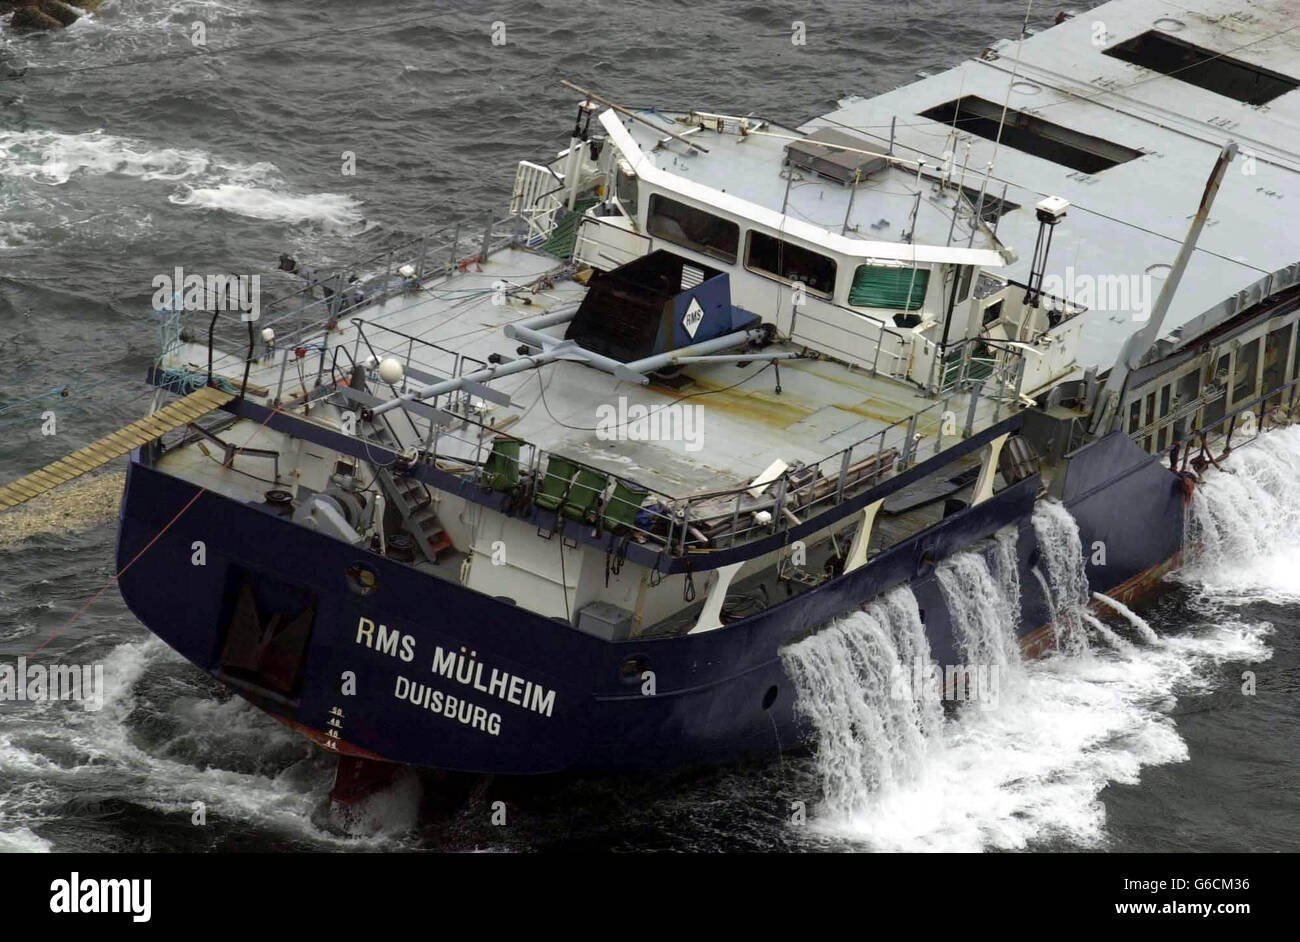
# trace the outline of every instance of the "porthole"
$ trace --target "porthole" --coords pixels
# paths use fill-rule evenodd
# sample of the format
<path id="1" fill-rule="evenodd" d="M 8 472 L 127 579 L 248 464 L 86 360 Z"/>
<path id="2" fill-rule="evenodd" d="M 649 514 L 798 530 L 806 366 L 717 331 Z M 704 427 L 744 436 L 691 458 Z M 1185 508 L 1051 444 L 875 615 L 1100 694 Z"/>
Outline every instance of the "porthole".
<path id="1" fill-rule="evenodd" d="M 645 671 L 649 670 L 649 659 L 643 655 L 634 655 L 627 658 L 619 668 L 619 677 L 622 682 L 629 685 L 639 684 Z"/>
<path id="2" fill-rule="evenodd" d="M 345 576 L 349 589 L 356 594 L 364 597 L 371 595 L 379 589 L 379 580 L 376 571 L 368 565 L 361 563 L 357 563 L 345 569 Z"/>

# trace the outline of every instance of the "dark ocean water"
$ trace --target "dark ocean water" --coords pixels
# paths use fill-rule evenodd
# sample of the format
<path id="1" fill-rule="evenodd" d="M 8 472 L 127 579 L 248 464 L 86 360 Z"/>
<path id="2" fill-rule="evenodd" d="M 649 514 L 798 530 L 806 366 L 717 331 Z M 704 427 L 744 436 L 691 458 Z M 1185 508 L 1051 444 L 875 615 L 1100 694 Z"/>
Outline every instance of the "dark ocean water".
<path id="1" fill-rule="evenodd" d="M 364 256 L 429 226 L 476 219 L 506 203 L 517 159 L 538 159 L 566 145 L 574 103 L 559 78 L 593 84 L 615 100 L 767 115 L 794 124 L 830 109 L 840 95 L 878 93 L 1018 32 L 1024 8 L 1018 3 L 695 2 L 510 2 L 486 13 L 479 5 L 355 0 L 110 0 L 99 14 L 56 36 L 0 39 L 0 481 L 15 477 L 140 416 L 149 398 L 141 379 L 157 351 L 159 322 L 150 307 L 152 276 L 174 269 L 272 272 L 281 251 L 324 264 Z M 962 731 L 914 789 L 890 796 L 868 820 L 835 823 L 817 818 L 818 780 L 806 756 L 673 775 L 452 783 L 457 809 L 407 829 L 415 784 L 407 781 L 364 821 L 369 837 L 340 837 L 318 813 L 333 773 L 328 759 L 200 674 L 137 624 L 111 587 L 62 631 L 112 575 L 112 526 L 47 535 L 0 553 L 0 657 L 7 662 L 38 649 L 58 663 L 104 663 L 111 695 L 100 713 L 60 704 L 0 704 L 0 850 L 444 849 L 925 849 L 1282 850 L 1300 847 L 1300 669 L 1295 562 L 1282 539 L 1257 544 L 1273 567 L 1174 586 L 1143 614 L 1175 642 L 1158 651 L 1034 669 L 1044 709 Z M 185 58 L 196 21 L 205 25 L 210 55 Z M 511 809 L 507 827 L 492 826 L 489 807 L 498 798 Z M 60 434 L 41 436 L 40 414 L 55 408 Z M 810 806 L 811 827 L 790 824 L 795 801 Z M 791 21 L 807 23 L 807 47 L 790 45 Z M 1240 694 L 1244 669 L 1256 671 L 1257 694 Z M 505 22 L 508 45 L 491 45 L 494 20 Z M 356 153 L 356 176 L 341 174 L 342 152 Z M 233 55 L 228 46 L 295 40 Z M 195 801 L 206 807 L 206 825 L 191 824 Z M 1023 770 L 990 779 L 982 765 Z M 87 69 L 131 59 L 130 67 Z"/>

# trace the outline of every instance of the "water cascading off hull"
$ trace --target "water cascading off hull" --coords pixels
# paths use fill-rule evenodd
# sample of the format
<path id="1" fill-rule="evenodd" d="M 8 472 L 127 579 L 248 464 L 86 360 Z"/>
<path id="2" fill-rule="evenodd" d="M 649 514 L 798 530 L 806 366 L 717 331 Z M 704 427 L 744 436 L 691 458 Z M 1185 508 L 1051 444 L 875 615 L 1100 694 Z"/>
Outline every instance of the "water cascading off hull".
<path id="1" fill-rule="evenodd" d="M 1234 626 L 1190 639 L 1159 637 L 1141 617 L 1106 594 L 1091 591 L 1083 563 L 1088 541 L 1062 506 L 1042 502 L 1035 511 L 1037 545 L 1030 571 L 998 565 L 1014 546 L 1010 529 L 980 552 L 957 554 L 936 573 L 954 622 L 957 655 L 969 661 L 984 658 L 1000 667 L 994 702 L 963 703 L 947 689 L 941 720 L 922 724 L 917 718 L 934 716 L 932 704 L 896 702 L 915 693 L 914 677 L 944 674 L 927 645 L 910 645 L 921 666 L 901 656 L 921 592 L 902 586 L 878 602 L 783 651 L 799 687 L 800 710 L 812 729 L 823 798 L 818 817 L 820 829 L 883 849 L 940 849 L 1023 848 L 1029 839 L 1057 829 L 1062 815 L 1078 818 L 1068 828 L 1074 840 L 1097 841 L 1106 816 L 1095 796 L 1107 780 L 1131 781 L 1136 767 L 1186 759 L 1186 749 L 1162 710 L 1195 660 L 1217 643 L 1241 656 L 1243 640 Z M 1243 591 L 1277 591 L 1277 573 L 1260 574 L 1257 564 L 1294 567 L 1293 533 L 1300 522 L 1300 427 L 1272 434 L 1235 457 L 1231 474 L 1211 473 L 1191 501 L 1190 563 L 1180 578 L 1207 579 L 1220 588 L 1240 580 Z M 1019 640 L 1012 601 L 1021 591 L 1038 597 L 1056 619 L 1044 629 L 1053 635 L 1085 626 L 1085 634 L 1048 663 L 1006 654 Z M 1113 612 L 1129 624 L 1102 624 L 1088 608 Z M 992 772 L 981 775 L 979 762 L 1001 760 Z"/>

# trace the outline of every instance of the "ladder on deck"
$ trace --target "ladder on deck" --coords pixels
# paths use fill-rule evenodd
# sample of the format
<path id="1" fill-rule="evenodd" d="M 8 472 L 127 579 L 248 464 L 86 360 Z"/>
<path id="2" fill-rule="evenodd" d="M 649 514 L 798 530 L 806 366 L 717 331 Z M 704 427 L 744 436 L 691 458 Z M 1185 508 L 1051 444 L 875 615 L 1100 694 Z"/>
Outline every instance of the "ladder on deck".
<path id="1" fill-rule="evenodd" d="M 429 562 L 437 564 L 439 554 L 452 546 L 452 541 L 441 525 L 433 508 L 433 496 L 426 485 L 418 479 L 397 474 L 386 468 L 375 465 L 376 478 L 383 491 L 386 501 L 398 511 L 404 527 L 413 539 L 420 554 Z M 376 422 L 372 425 L 377 439 L 400 453 L 400 445 L 385 423 Z"/>
<path id="2" fill-rule="evenodd" d="M 41 495 L 68 481 L 90 472 L 144 444 L 159 438 L 164 434 L 187 425 L 235 398 L 235 394 L 212 387 L 204 387 L 164 407 L 151 415 L 131 423 L 120 429 L 67 456 L 0 488 L 0 510 L 11 508 Z"/>

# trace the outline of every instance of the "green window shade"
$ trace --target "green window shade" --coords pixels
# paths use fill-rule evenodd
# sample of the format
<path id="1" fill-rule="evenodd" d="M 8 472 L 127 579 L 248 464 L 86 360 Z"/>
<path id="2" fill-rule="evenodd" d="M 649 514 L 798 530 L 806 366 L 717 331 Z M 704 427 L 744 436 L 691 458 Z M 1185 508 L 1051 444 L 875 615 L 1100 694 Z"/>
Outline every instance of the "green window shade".
<path id="1" fill-rule="evenodd" d="M 850 305 L 911 311 L 921 308 L 930 273 L 928 269 L 897 268 L 880 266 L 862 265 L 857 268 L 849 296 Z M 912 289 L 909 298 L 909 285 Z"/>

